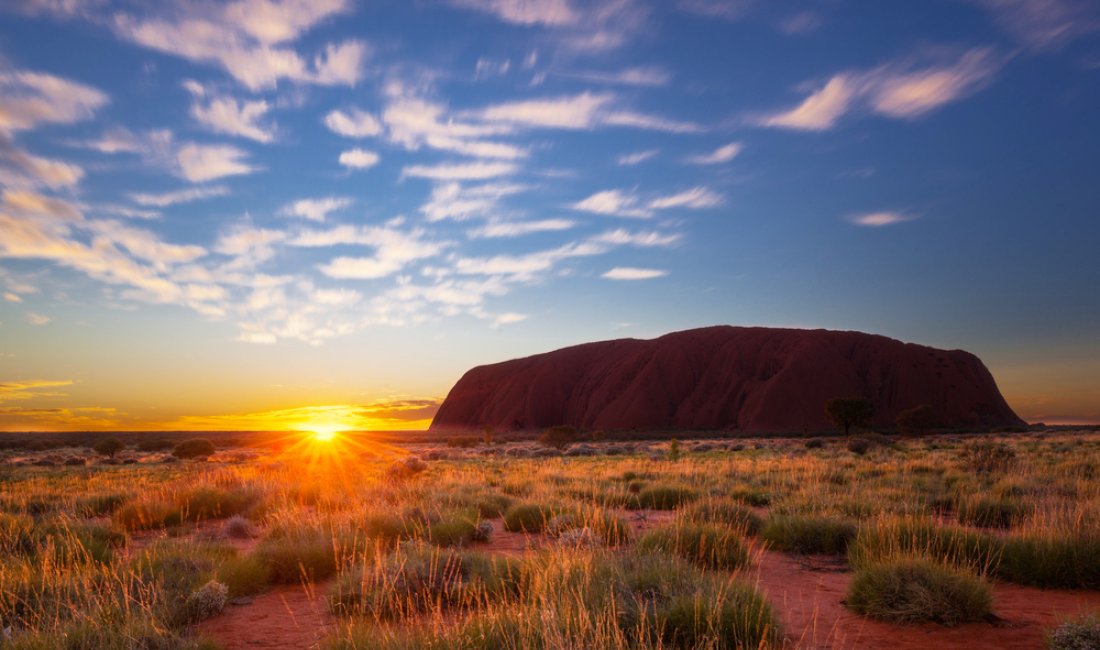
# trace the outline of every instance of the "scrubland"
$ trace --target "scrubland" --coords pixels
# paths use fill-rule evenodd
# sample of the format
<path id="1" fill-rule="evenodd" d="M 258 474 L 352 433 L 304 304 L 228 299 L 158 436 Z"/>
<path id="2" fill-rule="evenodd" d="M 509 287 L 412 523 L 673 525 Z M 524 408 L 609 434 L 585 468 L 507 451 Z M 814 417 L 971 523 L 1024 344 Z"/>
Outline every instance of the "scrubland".
<path id="1" fill-rule="evenodd" d="M 308 589 L 327 610 L 319 646 L 330 649 L 373 648 L 754 648 L 815 647 L 819 643 L 765 578 L 767 564 L 782 561 L 811 572 L 825 562 L 846 586 L 836 602 L 847 618 L 904 636 L 914 628 L 989 631 L 1013 617 L 997 600 L 1002 585 L 1034 587 L 1037 609 L 1043 593 L 1067 594 L 1076 611 L 1050 612 L 1051 624 L 1033 635 L 1057 649 L 1096 634 L 1100 581 L 1100 436 L 1095 431 L 1002 436 L 866 437 L 855 446 L 841 438 L 681 442 L 670 456 L 667 443 L 602 443 L 575 446 L 572 454 L 524 443 L 428 448 L 370 445 L 346 435 L 326 444 L 308 439 L 281 449 L 223 450 L 206 460 L 164 463 L 161 452 L 120 452 L 138 463 L 34 465 L 36 457 L 9 450 L 0 468 L 0 616 L 5 648 L 225 648 L 203 621 L 232 615 L 283 584 Z M 814 626 L 836 631 L 840 622 L 815 619 Z"/>

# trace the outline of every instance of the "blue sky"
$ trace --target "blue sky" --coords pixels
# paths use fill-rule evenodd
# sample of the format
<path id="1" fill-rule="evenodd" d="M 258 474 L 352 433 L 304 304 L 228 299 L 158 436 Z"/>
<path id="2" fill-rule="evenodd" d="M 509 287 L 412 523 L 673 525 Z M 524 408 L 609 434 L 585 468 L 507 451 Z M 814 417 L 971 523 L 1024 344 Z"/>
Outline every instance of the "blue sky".
<path id="1" fill-rule="evenodd" d="M 1013 405 L 1026 419 L 1100 419 L 1100 261 L 1100 8 L 1087 0 L 861 2 L 473 0 L 357 3 L 350 0 L 122 3 L 99 0 L 16 0 L 0 16 L 0 429 L 233 427 L 332 416 L 361 426 L 420 426 L 456 378 L 470 366 L 589 340 L 641 336 L 718 323 L 856 329 L 980 354 Z"/>

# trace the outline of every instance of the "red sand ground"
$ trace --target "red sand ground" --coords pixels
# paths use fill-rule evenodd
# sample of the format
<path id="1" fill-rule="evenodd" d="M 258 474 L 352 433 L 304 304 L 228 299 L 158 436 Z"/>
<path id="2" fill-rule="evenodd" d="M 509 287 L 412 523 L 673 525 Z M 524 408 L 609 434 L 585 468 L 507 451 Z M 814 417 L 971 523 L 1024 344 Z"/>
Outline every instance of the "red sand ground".
<path id="1" fill-rule="evenodd" d="M 1028 650 L 1044 648 L 1044 633 L 1064 618 L 1100 607 L 1100 592 L 1043 590 L 1002 583 L 994 584 L 994 613 L 1001 620 L 996 623 L 975 623 L 949 628 L 934 624 L 902 626 L 872 621 L 848 612 L 841 603 L 852 575 L 836 557 L 796 556 L 774 551 L 762 551 L 750 576 L 774 606 L 792 647 L 819 650 L 845 650 L 868 649 L 912 650 L 964 648 L 968 650 Z M 200 633 L 220 642 L 227 650 L 267 649 L 272 650 L 299 650 L 318 647 L 318 642 L 335 626 L 335 619 L 328 613 L 325 598 L 331 581 L 310 588 L 302 586 L 282 587 L 258 596 L 246 605 L 229 607 L 224 613 L 197 626 Z M 499 520 L 494 520 L 492 541 L 475 547 L 488 552 L 518 555 L 550 543 L 545 537 L 504 531 Z M 637 534 L 661 525 L 675 516 L 674 512 L 636 511 L 624 514 Z"/>

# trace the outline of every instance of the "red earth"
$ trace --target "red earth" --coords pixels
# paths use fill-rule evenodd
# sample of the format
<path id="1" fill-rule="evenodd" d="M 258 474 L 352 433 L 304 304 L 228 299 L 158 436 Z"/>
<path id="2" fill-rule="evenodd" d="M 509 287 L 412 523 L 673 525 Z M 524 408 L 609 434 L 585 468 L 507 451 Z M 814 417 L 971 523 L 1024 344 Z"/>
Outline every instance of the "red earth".
<path id="1" fill-rule="evenodd" d="M 962 350 L 942 350 L 858 332 L 720 326 L 672 333 L 652 340 L 624 339 L 586 344 L 471 369 L 453 387 L 433 420 L 431 430 L 480 430 L 485 426 L 504 431 L 567 425 L 589 430 L 659 429 L 782 432 L 822 431 L 832 426 L 824 414 L 824 402 L 835 397 L 859 396 L 871 400 L 875 409 L 874 425 L 892 425 L 900 411 L 924 404 L 931 406 L 941 427 L 989 427 L 1023 425 L 1004 400 L 990 372 L 976 356 Z"/>
<path id="2" fill-rule="evenodd" d="M 1029 650 L 1043 648 L 1046 631 L 1068 617 L 1100 607 L 1100 592 L 1043 590 L 1002 583 L 993 584 L 995 623 L 976 623 L 947 627 L 935 624 L 899 625 L 876 622 L 849 612 L 842 603 L 852 575 L 843 562 L 833 557 L 791 555 L 779 552 L 759 550 L 756 563 L 746 577 L 757 585 L 774 607 L 791 648 L 841 650 L 885 648 L 892 650 L 923 650 L 929 648 L 979 650 Z M 318 647 L 320 640 L 334 628 L 336 621 L 328 611 L 325 597 L 331 581 L 313 586 L 282 587 L 253 598 L 248 604 L 228 607 L 224 613 L 197 626 L 200 633 L 221 643 L 228 650 L 259 648 L 271 650 L 298 650 Z M 488 552 L 523 554 L 553 542 L 546 537 L 504 531 L 499 520 L 494 520 L 491 542 L 475 547 Z M 637 534 L 669 522 L 676 513 L 660 511 L 633 511 L 624 514 Z"/>

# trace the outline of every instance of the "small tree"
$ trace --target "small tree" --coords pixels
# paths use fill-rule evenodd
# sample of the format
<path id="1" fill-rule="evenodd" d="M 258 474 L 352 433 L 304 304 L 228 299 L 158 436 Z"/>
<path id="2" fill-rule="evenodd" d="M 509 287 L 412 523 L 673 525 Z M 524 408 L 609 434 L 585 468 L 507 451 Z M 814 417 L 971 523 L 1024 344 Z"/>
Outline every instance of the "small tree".
<path id="1" fill-rule="evenodd" d="M 935 412 L 932 406 L 923 404 L 912 408 L 901 411 L 898 415 L 895 422 L 899 432 L 906 434 L 922 434 L 936 425 L 935 418 Z"/>
<path id="2" fill-rule="evenodd" d="M 483 438 L 484 444 L 488 446 L 492 446 L 494 442 L 494 432 L 493 427 L 488 425 L 483 428 Z"/>
<path id="3" fill-rule="evenodd" d="M 112 459 L 117 453 L 125 448 L 125 444 L 116 437 L 110 437 L 99 441 L 93 446 L 93 450 L 97 453 Z"/>
<path id="4" fill-rule="evenodd" d="M 676 438 L 672 438 L 669 445 L 668 456 L 668 460 L 673 461 L 679 460 L 681 453 L 680 444 Z"/>
<path id="5" fill-rule="evenodd" d="M 210 456 L 215 453 L 215 448 L 212 442 L 207 439 L 198 438 L 183 441 L 176 445 L 172 453 L 178 458 L 187 459 Z"/>
<path id="6" fill-rule="evenodd" d="M 873 404 L 869 400 L 859 397 L 851 397 L 849 398 L 835 398 L 827 401 L 825 407 L 826 414 L 835 425 L 843 428 L 846 437 L 850 436 L 851 427 L 864 425 L 874 414 Z"/>
<path id="7" fill-rule="evenodd" d="M 547 429 L 539 438 L 540 443 L 546 446 L 562 449 L 576 441 L 578 437 L 577 431 L 573 427 L 565 425 L 559 425 Z"/>

